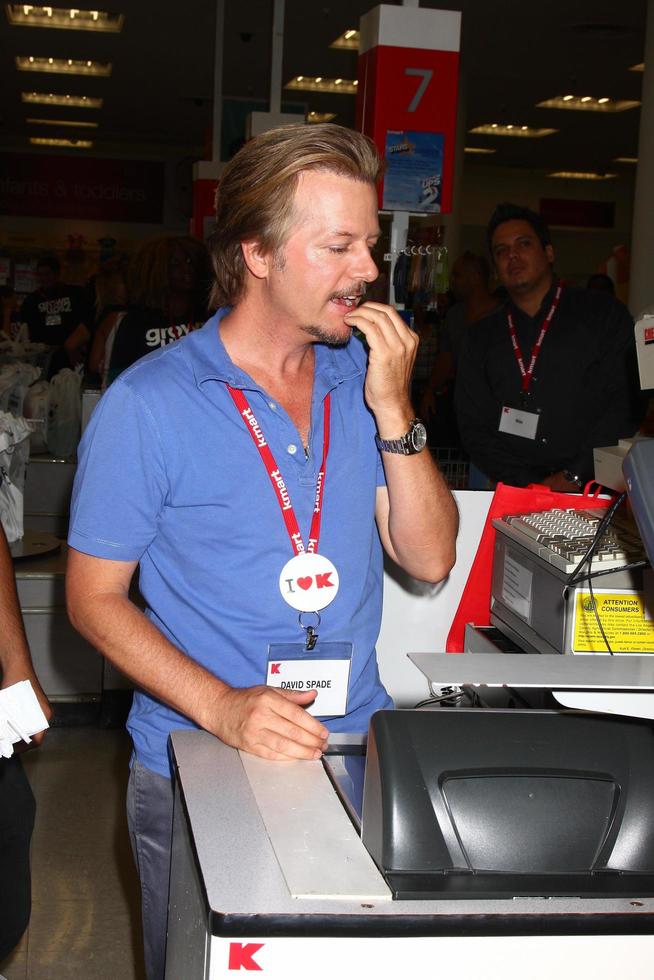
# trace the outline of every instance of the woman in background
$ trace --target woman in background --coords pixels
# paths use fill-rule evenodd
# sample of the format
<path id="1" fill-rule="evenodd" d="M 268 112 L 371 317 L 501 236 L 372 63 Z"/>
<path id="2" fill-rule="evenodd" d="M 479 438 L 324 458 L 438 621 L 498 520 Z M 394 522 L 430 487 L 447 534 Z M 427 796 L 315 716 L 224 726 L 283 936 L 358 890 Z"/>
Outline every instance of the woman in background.
<path id="1" fill-rule="evenodd" d="M 144 355 L 171 343 L 203 325 L 208 315 L 208 295 L 211 278 L 211 268 L 207 250 L 202 242 L 189 236 L 159 238 L 146 243 L 138 250 L 132 261 L 128 280 L 130 307 L 116 329 L 107 374 L 108 383 L 129 366 Z"/>

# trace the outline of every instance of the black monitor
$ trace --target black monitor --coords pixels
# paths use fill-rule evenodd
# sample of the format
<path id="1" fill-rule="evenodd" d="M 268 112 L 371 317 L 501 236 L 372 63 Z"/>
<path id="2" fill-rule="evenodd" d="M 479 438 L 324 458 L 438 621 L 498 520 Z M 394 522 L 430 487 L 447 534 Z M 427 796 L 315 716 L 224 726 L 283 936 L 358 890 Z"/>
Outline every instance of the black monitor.
<path id="1" fill-rule="evenodd" d="M 397 898 L 508 898 L 519 896 L 641 897 L 654 895 L 654 728 L 649 721 L 562 711 L 449 709 L 379 711 L 370 719 L 360 836 Z"/>

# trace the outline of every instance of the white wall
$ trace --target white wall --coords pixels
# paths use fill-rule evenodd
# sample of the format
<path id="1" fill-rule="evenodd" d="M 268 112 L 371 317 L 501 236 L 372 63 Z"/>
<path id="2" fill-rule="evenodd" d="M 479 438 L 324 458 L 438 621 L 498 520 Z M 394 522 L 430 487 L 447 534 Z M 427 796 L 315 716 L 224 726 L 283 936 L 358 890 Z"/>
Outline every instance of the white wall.
<path id="1" fill-rule="evenodd" d="M 457 560 L 454 568 L 447 580 L 437 586 L 430 586 L 410 578 L 389 563 L 384 574 L 384 605 L 381 629 L 377 647 L 378 661 L 382 680 L 398 707 L 410 707 L 430 695 L 426 679 L 407 658 L 407 653 L 428 652 L 444 652 L 447 636 L 476 552 L 493 494 L 485 491 L 454 491 L 460 515 L 460 528 L 457 543 Z"/>

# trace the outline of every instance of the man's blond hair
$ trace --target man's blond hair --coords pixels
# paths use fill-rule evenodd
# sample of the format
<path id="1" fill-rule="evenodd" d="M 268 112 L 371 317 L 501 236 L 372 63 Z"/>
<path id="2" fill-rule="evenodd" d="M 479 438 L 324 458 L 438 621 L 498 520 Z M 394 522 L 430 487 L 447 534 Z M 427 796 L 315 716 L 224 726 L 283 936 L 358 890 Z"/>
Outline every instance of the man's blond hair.
<path id="1" fill-rule="evenodd" d="M 210 306 L 234 305 L 243 297 L 246 280 L 246 269 L 240 244 L 245 241 L 257 241 L 266 255 L 280 253 L 292 226 L 294 197 L 300 174 L 305 171 L 324 171 L 374 185 L 382 174 L 383 165 L 373 141 L 361 133 L 333 124 L 286 126 L 268 131 L 248 141 L 227 165 L 220 178 L 216 195 L 216 226 L 208 242 L 215 276 Z"/>

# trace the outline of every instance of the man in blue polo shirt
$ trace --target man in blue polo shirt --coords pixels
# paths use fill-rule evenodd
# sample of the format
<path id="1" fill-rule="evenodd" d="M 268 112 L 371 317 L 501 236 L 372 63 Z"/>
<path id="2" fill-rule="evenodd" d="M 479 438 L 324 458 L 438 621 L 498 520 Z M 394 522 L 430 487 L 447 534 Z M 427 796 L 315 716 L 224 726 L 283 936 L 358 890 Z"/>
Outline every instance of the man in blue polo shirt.
<path id="1" fill-rule="evenodd" d="M 424 431 L 407 396 L 417 339 L 392 308 L 363 300 L 365 286 L 378 276 L 370 252 L 379 235 L 375 185 L 381 165 L 372 141 L 354 132 L 330 125 L 276 129 L 249 142 L 224 170 L 217 198 L 217 227 L 211 246 L 216 279 L 213 298 L 220 309 L 200 331 L 137 362 L 110 387 L 95 412 L 82 443 L 71 518 L 68 594 L 70 616 L 79 630 L 138 686 L 128 724 L 135 748 L 127 800 L 130 831 L 141 878 L 148 978 L 163 977 L 172 797 L 166 739 L 172 730 L 199 726 L 233 746 L 270 759 L 319 759 L 330 731 L 365 731 L 372 712 L 391 703 L 380 681 L 374 656 L 382 603 L 382 548 L 412 576 L 434 582 L 446 576 L 454 561 L 457 516 L 453 499 L 424 445 Z M 128 599 L 129 584 L 137 563 L 147 611 L 143 615 Z M 368 351 L 351 335 L 354 326 L 366 337 Z"/>

